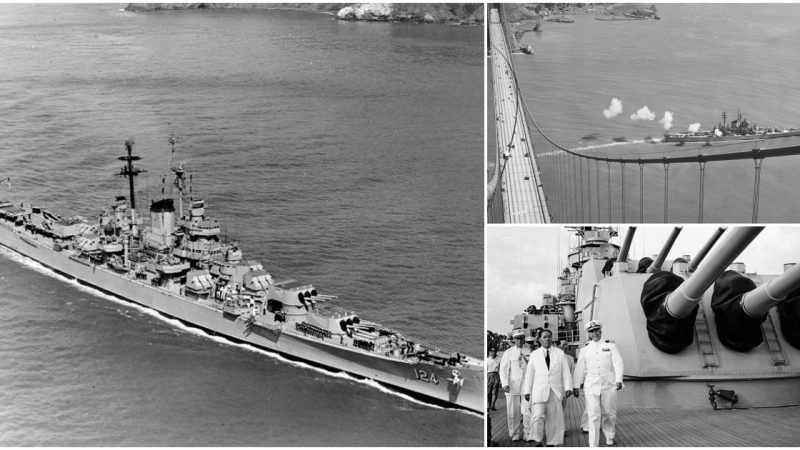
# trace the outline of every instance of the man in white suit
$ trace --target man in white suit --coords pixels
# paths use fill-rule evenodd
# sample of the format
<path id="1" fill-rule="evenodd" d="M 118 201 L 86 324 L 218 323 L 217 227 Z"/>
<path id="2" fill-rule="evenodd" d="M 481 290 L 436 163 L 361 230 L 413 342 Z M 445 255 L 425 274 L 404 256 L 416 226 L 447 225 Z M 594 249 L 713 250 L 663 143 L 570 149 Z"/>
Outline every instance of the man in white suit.
<path id="1" fill-rule="evenodd" d="M 610 446 L 614 445 L 617 406 L 616 401 L 617 391 L 623 389 L 623 361 L 618 350 L 612 340 L 601 341 L 602 333 L 602 324 L 596 320 L 591 320 L 585 327 L 591 340 L 581 349 L 573 377 L 574 395 L 579 395 L 579 386 L 583 384 L 586 397 L 586 410 L 588 418 L 589 445 L 595 447 L 599 446 L 599 432 L 602 425 L 602 431 L 606 438 L 606 445 Z"/>
<path id="2" fill-rule="evenodd" d="M 521 397 L 526 363 L 525 356 L 522 351 L 524 333 L 520 330 L 513 330 L 512 337 L 515 342 L 515 346 L 510 348 L 503 353 L 500 365 L 500 376 L 502 388 L 505 393 L 506 398 L 507 420 L 509 435 L 512 441 L 517 441 L 521 439 L 522 431 Z"/>
<path id="3" fill-rule="evenodd" d="M 530 400 L 532 407 L 532 422 L 531 431 L 527 439 L 534 441 L 535 446 L 542 445 L 543 431 L 547 438 L 547 446 L 563 445 L 565 429 L 564 414 L 561 400 L 572 393 L 572 378 L 567 361 L 567 357 L 562 350 L 552 345 L 552 332 L 546 329 L 541 334 L 540 341 L 542 346 L 531 354 L 526 373 L 524 385 L 524 397 Z"/>

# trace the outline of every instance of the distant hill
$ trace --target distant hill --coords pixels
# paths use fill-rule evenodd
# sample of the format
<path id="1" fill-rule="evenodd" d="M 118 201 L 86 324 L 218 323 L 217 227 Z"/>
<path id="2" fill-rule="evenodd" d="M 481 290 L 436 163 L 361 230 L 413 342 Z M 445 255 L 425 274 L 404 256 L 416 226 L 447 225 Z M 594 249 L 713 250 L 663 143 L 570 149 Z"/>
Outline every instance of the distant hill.
<path id="1" fill-rule="evenodd" d="M 441 23 L 480 24 L 484 23 L 484 7 L 483 3 L 457 4 L 395 3 L 377 3 L 355 4 L 333 3 L 131 3 L 125 8 L 127 11 L 142 12 L 165 10 L 214 9 L 231 9 L 304 10 L 332 14 L 344 20 Z"/>

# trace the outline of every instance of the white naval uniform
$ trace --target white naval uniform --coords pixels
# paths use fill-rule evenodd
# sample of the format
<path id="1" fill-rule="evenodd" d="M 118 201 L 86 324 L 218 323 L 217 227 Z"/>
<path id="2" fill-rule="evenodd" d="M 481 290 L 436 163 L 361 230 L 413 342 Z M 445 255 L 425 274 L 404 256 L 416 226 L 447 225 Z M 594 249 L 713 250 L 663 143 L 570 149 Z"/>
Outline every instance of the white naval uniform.
<path id="1" fill-rule="evenodd" d="M 524 389 L 525 375 L 530 360 L 530 356 L 533 351 L 527 345 L 523 345 L 522 351 L 525 361 L 525 367 L 523 371 L 523 382 L 520 399 L 520 403 L 522 418 L 522 422 L 523 426 L 522 431 L 522 438 L 526 440 L 530 433 L 530 428 L 532 421 L 532 417 L 531 402 L 525 399 L 524 395 L 525 393 Z"/>
<path id="2" fill-rule="evenodd" d="M 586 410 L 588 417 L 589 442 L 590 446 L 599 446 L 601 422 L 602 416 L 602 430 L 607 440 L 614 438 L 616 421 L 616 383 L 622 383 L 624 366 L 622 359 L 615 344 L 610 341 L 590 341 L 581 349 L 573 378 L 573 385 L 577 387 L 583 384 L 586 398 Z"/>
<path id="3" fill-rule="evenodd" d="M 531 395 L 532 411 L 532 424 L 530 433 L 526 435 L 527 439 L 542 442 L 544 433 L 547 437 L 547 445 L 563 445 L 565 427 L 562 401 L 567 390 L 572 390 L 572 378 L 567 359 L 572 357 L 567 355 L 560 349 L 551 345 L 550 349 L 538 348 L 531 356 L 526 373 L 523 393 Z M 550 363 L 548 368 L 545 357 L 548 350 Z"/>
<path id="4" fill-rule="evenodd" d="M 509 437 L 513 439 L 522 437 L 522 425 L 521 404 L 520 402 L 525 369 L 527 364 L 521 349 L 515 346 L 505 351 L 502 356 L 500 366 L 501 387 L 509 386 L 509 391 L 505 393 L 506 397 L 507 417 L 507 421 L 509 433 Z"/>

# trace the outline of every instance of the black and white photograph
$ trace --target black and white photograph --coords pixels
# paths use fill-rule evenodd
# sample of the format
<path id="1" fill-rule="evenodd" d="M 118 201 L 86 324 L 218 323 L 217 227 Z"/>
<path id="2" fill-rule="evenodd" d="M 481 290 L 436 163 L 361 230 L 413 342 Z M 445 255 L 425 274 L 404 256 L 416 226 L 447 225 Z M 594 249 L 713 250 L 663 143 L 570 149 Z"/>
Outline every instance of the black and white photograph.
<path id="1" fill-rule="evenodd" d="M 569 4 L 489 4 L 488 39 L 491 83 L 487 83 L 488 165 L 487 223 L 795 223 L 800 221 L 800 205 L 795 194 L 800 188 L 796 173 L 800 167 L 800 104 L 794 100 L 800 96 L 796 75 L 800 60 L 795 43 L 800 41 L 800 4 L 765 5 L 761 3 Z"/>
<path id="2" fill-rule="evenodd" d="M 0 97 L 2 140 L 0 171 L 0 444 L 11 446 L 223 446 L 478 447 L 485 443 L 484 292 L 484 145 L 485 4 L 148 4 L 4 3 L 0 5 Z"/>
<path id="3" fill-rule="evenodd" d="M 742 447 L 797 446 L 797 424 L 800 419 L 800 374 L 796 364 L 800 357 L 800 226 L 627 226 L 586 225 L 560 227 L 507 226 L 487 228 L 487 357 L 490 446 Z"/>

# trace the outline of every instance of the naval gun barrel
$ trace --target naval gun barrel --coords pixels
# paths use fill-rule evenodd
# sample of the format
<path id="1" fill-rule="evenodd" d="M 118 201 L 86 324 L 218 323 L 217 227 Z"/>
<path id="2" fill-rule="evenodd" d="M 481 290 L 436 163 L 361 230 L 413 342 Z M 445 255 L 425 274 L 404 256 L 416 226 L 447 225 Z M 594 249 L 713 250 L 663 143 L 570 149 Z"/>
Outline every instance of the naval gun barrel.
<path id="1" fill-rule="evenodd" d="M 635 226 L 630 226 L 626 234 L 625 239 L 621 248 L 618 255 L 616 262 L 626 262 L 629 251 L 633 238 L 635 234 L 636 228 Z"/>
<path id="2" fill-rule="evenodd" d="M 668 295 L 665 304 L 668 313 L 675 318 L 685 317 L 691 313 L 693 309 L 701 299 L 703 294 L 714 282 L 719 276 L 741 253 L 765 227 L 747 227 L 736 227 L 727 235 L 725 240 L 709 255 L 707 260 L 686 280 L 674 291 Z"/>
<path id="3" fill-rule="evenodd" d="M 769 310 L 772 307 L 786 299 L 788 293 L 800 286 L 800 265 L 794 265 L 793 267 L 777 277 L 761 285 L 743 296 L 741 302 L 743 311 L 748 315 L 752 317 L 763 317 Z"/>
<path id="4" fill-rule="evenodd" d="M 674 227 L 669 237 L 659 253 L 656 258 L 648 268 L 646 273 L 652 273 L 656 272 L 660 270 L 663 263 L 682 229 L 682 227 Z"/>
<path id="5" fill-rule="evenodd" d="M 708 252 L 722 235 L 726 229 L 726 227 L 719 227 L 711 237 L 705 244 L 690 263 L 688 269 L 689 272 L 694 272 L 697 268 L 701 261 L 704 259 Z"/>

